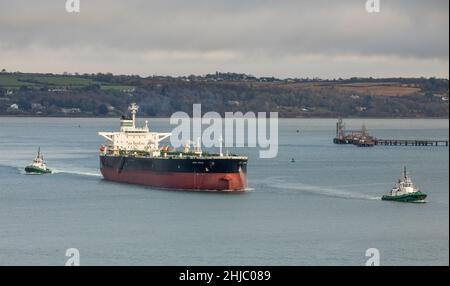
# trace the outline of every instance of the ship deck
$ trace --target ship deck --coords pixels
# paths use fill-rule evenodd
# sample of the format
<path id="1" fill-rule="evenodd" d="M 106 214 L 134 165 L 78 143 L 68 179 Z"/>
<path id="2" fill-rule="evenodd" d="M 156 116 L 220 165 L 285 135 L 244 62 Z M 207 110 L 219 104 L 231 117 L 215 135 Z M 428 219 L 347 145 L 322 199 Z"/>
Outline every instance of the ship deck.
<path id="1" fill-rule="evenodd" d="M 199 155 L 194 155 L 190 154 L 182 153 L 181 152 L 182 156 L 180 156 L 180 153 L 167 155 L 155 156 L 140 154 L 124 153 L 120 153 L 116 154 L 110 153 L 112 154 L 101 154 L 101 156 L 114 157 L 121 157 L 140 158 L 163 159 L 187 159 L 185 160 L 191 159 L 189 160 L 196 159 L 203 159 L 226 160 L 248 160 L 248 156 L 232 155 L 226 155 L 220 156 L 219 154 Z"/>

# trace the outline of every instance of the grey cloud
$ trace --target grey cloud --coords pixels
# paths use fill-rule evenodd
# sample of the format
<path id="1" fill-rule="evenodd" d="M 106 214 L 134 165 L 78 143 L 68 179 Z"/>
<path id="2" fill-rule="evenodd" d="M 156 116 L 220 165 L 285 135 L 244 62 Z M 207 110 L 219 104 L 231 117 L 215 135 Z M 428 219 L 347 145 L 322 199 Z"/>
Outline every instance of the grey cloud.
<path id="1" fill-rule="evenodd" d="M 64 0 L 44 0 L 38 1 L 16 0 L 0 0 L 0 51 L 12 50 L 25 52 L 31 47 L 53 50 L 71 49 L 75 57 L 78 49 L 90 49 L 100 52 L 129 55 L 133 54 L 138 58 L 145 58 L 150 53 L 168 53 L 162 58 L 170 58 L 170 54 L 229 53 L 241 58 L 253 58 L 268 64 L 281 58 L 318 56 L 325 57 L 347 56 L 368 57 L 379 56 L 432 61 L 436 59 L 448 65 L 449 53 L 449 2 L 445 0 L 419 1 L 403 0 L 381 0 L 381 14 L 368 14 L 364 8 L 365 0 L 329 1 L 319 1 L 195 0 L 167 0 L 155 1 L 133 0 L 129 1 L 109 0 L 81 0 L 82 12 L 76 16 L 64 12 Z"/>

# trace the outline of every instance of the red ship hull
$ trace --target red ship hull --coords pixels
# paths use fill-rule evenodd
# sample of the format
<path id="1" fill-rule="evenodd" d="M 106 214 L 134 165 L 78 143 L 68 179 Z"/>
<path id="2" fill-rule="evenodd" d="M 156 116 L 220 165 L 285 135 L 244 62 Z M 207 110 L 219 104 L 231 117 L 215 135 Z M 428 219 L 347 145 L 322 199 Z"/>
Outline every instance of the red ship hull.
<path id="1" fill-rule="evenodd" d="M 139 171 L 135 170 L 131 171 L 124 170 L 119 173 L 116 169 L 102 167 L 101 170 L 103 177 L 107 180 L 126 183 L 142 185 L 159 188 L 186 190 L 202 190 L 231 191 L 244 191 L 247 187 L 247 180 L 245 172 L 235 173 L 189 173 L 169 172 Z"/>

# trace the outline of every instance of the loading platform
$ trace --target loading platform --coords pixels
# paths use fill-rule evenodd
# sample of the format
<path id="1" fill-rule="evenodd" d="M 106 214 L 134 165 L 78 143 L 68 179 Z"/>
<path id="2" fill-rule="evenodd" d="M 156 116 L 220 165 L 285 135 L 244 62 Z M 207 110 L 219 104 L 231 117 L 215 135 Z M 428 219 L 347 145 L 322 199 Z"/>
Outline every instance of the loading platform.
<path id="1" fill-rule="evenodd" d="M 386 146 L 442 146 L 449 147 L 449 140 L 427 139 L 380 139 L 370 135 L 364 124 L 360 130 L 345 130 L 345 125 L 340 117 L 336 125 L 336 136 L 333 140 L 333 144 L 352 144 L 361 147 Z"/>

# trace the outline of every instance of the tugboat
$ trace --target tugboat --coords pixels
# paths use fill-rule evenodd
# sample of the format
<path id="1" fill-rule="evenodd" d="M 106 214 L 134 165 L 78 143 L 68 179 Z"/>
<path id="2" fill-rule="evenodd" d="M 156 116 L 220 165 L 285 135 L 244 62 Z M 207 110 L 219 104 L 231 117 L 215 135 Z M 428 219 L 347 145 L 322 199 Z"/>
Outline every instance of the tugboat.
<path id="1" fill-rule="evenodd" d="M 25 169 L 26 173 L 39 174 L 45 174 L 53 172 L 47 167 L 45 163 L 39 147 L 38 152 L 36 158 L 34 159 L 32 164 L 25 167 Z"/>
<path id="2" fill-rule="evenodd" d="M 427 196 L 425 193 L 421 192 L 419 188 L 413 183 L 411 179 L 407 174 L 406 167 L 404 167 L 402 177 L 398 181 L 394 188 L 390 191 L 390 194 L 382 196 L 382 200 L 385 200 L 401 202 L 424 203 Z"/>

